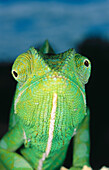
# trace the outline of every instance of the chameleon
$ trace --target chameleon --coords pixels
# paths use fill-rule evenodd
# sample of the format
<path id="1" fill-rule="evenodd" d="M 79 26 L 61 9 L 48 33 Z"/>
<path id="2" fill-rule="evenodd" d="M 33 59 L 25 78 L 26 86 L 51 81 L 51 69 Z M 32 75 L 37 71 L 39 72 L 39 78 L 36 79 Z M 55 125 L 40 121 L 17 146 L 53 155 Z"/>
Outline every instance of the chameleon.
<path id="1" fill-rule="evenodd" d="M 47 39 L 41 48 L 37 49 L 32 47 L 26 52 L 18 56 L 15 61 L 12 67 L 12 74 L 17 83 L 16 89 L 10 113 L 9 128 L 8 132 L 4 135 L 0 141 L 0 169 L 31 169 L 29 170 L 35 169 L 42 170 L 40 169 L 50 170 L 54 170 L 63 169 L 63 164 L 66 158 L 67 153 L 70 141 L 74 135 L 73 149 L 72 151 L 73 153 L 72 163 L 71 167 L 65 167 L 72 170 L 91 169 L 89 161 L 90 147 L 89 124 L 89 120 L 90 112 L 86 104 L 86 100 L 85 85 L 88 81 L 91 73 L 91 63 L 88 58 L 83 56 L 78 53 L 72 48 L 62 53 L 56 54 Z M 16 152 L 20 147 L 20 153 Z"/>

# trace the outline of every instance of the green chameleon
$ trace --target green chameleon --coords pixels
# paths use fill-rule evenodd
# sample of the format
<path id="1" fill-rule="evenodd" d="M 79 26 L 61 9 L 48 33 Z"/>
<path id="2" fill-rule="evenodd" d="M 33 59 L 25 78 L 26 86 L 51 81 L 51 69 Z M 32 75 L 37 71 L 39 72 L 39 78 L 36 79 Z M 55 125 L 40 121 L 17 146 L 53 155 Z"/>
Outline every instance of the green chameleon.
<path id="1" fill-rule="evenodd" d="M 40 169 L 50 170 L 48 169 L 55 170 L 62 169 L 63 163 L 66 157 L 67 150 L 71 139 L 75 134 L 77 135 L 74 137 L 73 156 L 72 166 L 70 169 L 74 170 L 87 169 L 91 169 L 89 163 L 89 152 L 90 148 L 89 137 L 89 111 L 86 107 L 85 84 L 87 83 L 90 76 L 91 68 L 91 63 L 87 58 L 76 53 L 74 49 L 70 49 L 64 53 L 56 54 L 48 42 L 46 40 L 42 47 L 38 50 L 32 47 L 26 52 L 17 57 L 13 65 L 12 70 L 12 74 L 15 79 L 18 83 L 16 89 L 15 95 L 11 110 L 10 117 L 9 126 L 9 130 L 0 141 L 0 169 L 35 169 L 42 170 Z M 21 147 L 20 152 L 21 154 L 15 151 Z"/>

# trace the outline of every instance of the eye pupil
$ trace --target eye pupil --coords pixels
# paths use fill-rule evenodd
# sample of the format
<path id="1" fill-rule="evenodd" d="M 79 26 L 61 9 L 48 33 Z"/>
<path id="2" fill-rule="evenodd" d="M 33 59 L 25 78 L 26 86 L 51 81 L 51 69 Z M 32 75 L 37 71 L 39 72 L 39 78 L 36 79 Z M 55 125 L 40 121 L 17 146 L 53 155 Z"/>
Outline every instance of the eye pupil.
<path id="1" fill-rule="evenodd" d="M 89 65 L 89 64 L 88 60 L 86 60 L 85 59 L 84 64 L 87 68 Z"/>
<path id="2" fill-rule="evenodd" d="M 17 72 L 13 71 L 14 76 L 17 77 L 18 77 L 18 76 Z"/>

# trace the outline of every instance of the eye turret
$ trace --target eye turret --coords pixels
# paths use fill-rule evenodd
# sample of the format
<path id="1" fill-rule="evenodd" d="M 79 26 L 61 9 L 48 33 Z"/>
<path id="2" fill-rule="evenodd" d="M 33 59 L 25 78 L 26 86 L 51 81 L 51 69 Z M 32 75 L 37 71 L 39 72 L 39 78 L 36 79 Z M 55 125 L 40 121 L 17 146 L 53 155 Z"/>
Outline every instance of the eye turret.
<path id="1" fill-rule="evenodd" d="M 86 57 L 79 55 L 81 54 L 76 54 L 75 57 L 75 61 L 77 74 L 80 80 L 83 84 L 86 84 L 87 83 L 90 76 L 91 70 L 91 63 Z"/>
<path id="2" fill-rule="evenodd" d="M 12 67 L 12 74 L 16 81 L 17 81 L 22 84 L 27 81 L 28 77 L 29 78 L 31 74 L 34 74 L 37 78 L 42 76 L 48 72 L 51 71 L 51 70 L 45 62 L 42 57 L 44 54 L 39 52 L 33 47 L 31 47 L 27 52 L 22 54 L 17 57 Z"/>
<path id="3" fill-rule="evenodd" d="M 32 59 L 31 61 L 31 55 L 28 53 L 24 53 L 20 55 L 19 55 L 15 61 L 12 67 L 12 74 L 16 81 L 21 82 L 19 83 L 24 83 L 27 79 L 28 77 L 31 73 L 31 63 Z"/>

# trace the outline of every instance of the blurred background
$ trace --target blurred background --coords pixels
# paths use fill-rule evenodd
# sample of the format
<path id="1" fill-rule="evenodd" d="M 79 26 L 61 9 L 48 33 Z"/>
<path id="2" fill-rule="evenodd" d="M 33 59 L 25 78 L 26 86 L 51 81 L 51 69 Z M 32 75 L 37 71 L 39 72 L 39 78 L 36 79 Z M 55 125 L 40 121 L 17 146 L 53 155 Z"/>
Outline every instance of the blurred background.
<path id="1" fill-rule="evenodd" d="M 90 160 L 91 165 L 94 169 L 98 169 L 104 165 L 109 167 L 109 0 L 42 0 L 38 1 L 32 0 L 0 0 L 0 109 L 0 138 L 4 135 L 8 129 L 9 113 L 13 96 L 14 94 L 16 84 L 15 80 L 11 77 L 11 68 L 12 64 L 17 56 L 22 53 L 28 50 L 32 46 L 37 47 L 41 46 L 47 38 L 57 54 L 70 48 L 75 48 L 77 52 L 83 55 L 88 57 L 91 61 L 92 65 L 92 72 L 91 77 L 89 82 L 86 86 L 87 96 L 87 105 L 89 106 L 91 115 L 90 126 L 91 145 Z"/>

